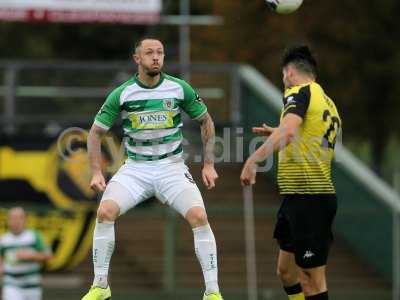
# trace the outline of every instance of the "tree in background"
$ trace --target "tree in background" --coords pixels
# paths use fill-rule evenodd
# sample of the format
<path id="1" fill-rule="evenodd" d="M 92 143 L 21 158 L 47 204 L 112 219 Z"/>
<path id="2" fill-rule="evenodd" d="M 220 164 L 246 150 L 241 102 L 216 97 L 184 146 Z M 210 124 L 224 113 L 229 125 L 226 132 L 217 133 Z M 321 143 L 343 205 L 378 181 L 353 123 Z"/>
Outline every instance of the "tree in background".
<path id="1" fill-rule="evenodd" d="M 195 60 L 223 62 L 244 62 L 255 66 L 280 87 L 281 86 L 280 57 L 283 49 L 288 45 L 298 43 L 307 43 L 314 49 L 320 65 L 319 79 L 327 89 L 327 93 L 336 101 L 343 114 L 345 138 L 349 136 L 357 141 L 370 141 L 372 149 L 373 168 L 377 173 L 381 173 L 386 147 L 390 139 L 399 136 L 400 124 L 397 120 L 400 109 L 400 101 L 398 101 L 399 87 L 400 42 L 398 38 L 400 34 L 396 16 L 400 14 L 400 2 L 396 0 L 372 0 L 365 4 L 355 0 L 321 1 L 306 0 L 301 9 L 294 14 L 287 16 L 278 15 L 268 11 L 263 1 L 252 1 L 240 0 L 236 1 L 221 0 L 213 2 L 213 13 L 224 17 L 224 25 L 216 28 L 196 28 L 193 32 L 193 56 Z"/>

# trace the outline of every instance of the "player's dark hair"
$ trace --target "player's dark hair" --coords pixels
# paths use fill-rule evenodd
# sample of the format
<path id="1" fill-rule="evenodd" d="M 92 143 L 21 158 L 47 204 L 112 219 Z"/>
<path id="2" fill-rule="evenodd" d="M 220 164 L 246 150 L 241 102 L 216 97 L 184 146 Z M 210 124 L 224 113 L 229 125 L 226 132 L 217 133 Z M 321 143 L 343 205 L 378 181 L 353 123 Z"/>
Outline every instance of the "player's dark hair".
<path id="1" fill-rule="evenodd" d="M 160 44 L 163 44 L 163 41 L 157 37 L 151 36 L 145 36 L 136 41 L 134 45 L 133 52 L 135 53 L 137 49 L 138 48 L 142 45 L 143 41 L 148 40 L 156 40 L 162 43 Z"/>
<path id="2" fill-rule="evenodd" d="M 282 60 L 282 68 L 287 66 L 292 63 L 295 67 L 295 68 L 302 72 L 312 74 L 315 78 L 317 74 L 317 64 L 316 60 L 313 56 L 308 46 L 300 45 L 302 46 L 296 46 L 285 49 Z"/>

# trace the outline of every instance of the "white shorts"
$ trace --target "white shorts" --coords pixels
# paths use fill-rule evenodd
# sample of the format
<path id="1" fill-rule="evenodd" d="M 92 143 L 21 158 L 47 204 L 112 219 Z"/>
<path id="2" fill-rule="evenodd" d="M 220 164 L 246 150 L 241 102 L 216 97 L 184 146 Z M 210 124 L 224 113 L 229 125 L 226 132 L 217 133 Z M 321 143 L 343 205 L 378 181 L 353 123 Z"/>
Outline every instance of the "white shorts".
<path id="1" fill-rule="evenodd" d="M 7 286 L 3 286 L 2 295 L 2 300 L 41 300 L 42 298 L 42 289 L 40 288 L 28 288 L 30 289 L 19 288 L 14 286 L 10 286 L 6 285 Z"/>
<path id="2" fill-rule="evenodd" d="M 189 209 L 193 207 L 200 207 L 204 208 L 204 203 L 200 192 L 187 167 L 182 160 L 175 161 L 167 160 L 169 161 L 141 162 L 127 160 L 126 162 L 110 180 L 102 197 L 102 201 L 107 200 L 114 200 L 119 206 L 120 210 L 120 214 L 123 214 L 140 203 L 153 196 L 157 198 L 163 203 L 172 207 L 184 217 Z"/>

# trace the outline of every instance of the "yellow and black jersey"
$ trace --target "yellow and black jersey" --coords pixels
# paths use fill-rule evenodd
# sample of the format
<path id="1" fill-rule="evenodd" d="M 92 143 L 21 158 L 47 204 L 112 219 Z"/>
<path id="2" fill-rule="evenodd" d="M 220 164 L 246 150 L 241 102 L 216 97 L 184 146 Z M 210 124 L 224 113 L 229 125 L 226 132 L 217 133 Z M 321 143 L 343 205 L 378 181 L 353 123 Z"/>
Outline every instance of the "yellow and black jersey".
<path id="1" fill-rule="evenodd" d="M 341 120 L 335 105 L 333 101 L 327 96 L 320 85 L 314 82 L 307 84 L 296 86 L 286 90 L 283 99 L 284 105 L 281 115 L 281 120 L 287 113 L 294 113 L 302 118 L 303 122 L 295 138 L 283 149 L 279 152 L 278 175 L 278 185 L 281 194 L 334 194 L 335 190 L 331 176 L 331 162 L 333 158 L 336 138 L 341 127 Z"/>

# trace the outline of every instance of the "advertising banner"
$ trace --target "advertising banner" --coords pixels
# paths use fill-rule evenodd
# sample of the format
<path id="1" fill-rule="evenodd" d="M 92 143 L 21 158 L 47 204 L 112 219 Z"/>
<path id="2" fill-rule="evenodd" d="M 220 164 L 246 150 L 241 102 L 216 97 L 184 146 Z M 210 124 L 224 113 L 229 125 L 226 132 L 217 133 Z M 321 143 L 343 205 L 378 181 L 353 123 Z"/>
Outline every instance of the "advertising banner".
<path id="1" fill-rule="evenodd" d="M 159 22 L 162 5 L 162 0 L 0 0 L 0 20 L 7 21 L 36 22 L 54 22 L 77 23 L 111 23 L 134 24 L 153 24 Z"/>

